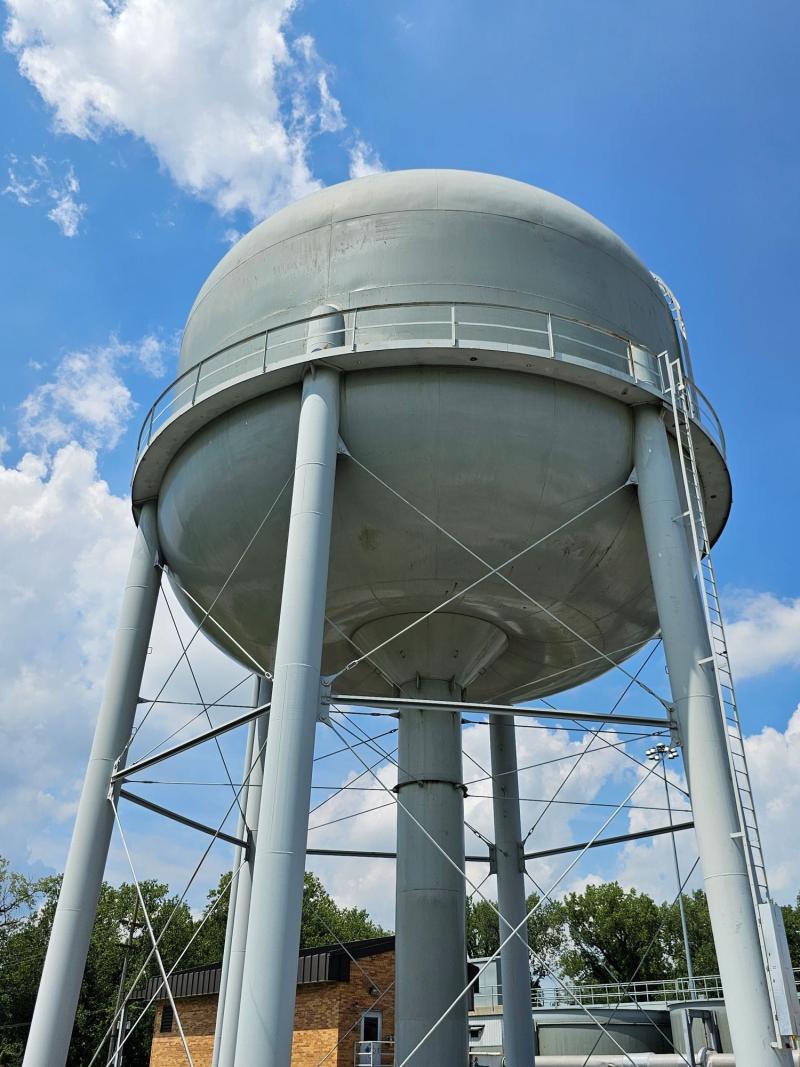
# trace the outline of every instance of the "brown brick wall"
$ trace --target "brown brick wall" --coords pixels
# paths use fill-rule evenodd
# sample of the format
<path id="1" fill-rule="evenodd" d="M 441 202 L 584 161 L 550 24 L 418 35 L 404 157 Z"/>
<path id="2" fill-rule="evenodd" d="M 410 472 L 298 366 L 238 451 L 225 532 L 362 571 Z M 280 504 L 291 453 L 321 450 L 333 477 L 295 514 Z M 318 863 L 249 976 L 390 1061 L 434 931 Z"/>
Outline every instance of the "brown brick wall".
<path id="1" fill-rule="evenodd" d="M 195 1067 L 210 1067 L 213 1053 L 213 1039 L 217 1005 L 217 995 L 181 999 L 176 1002 L 185 1036 Z M 161 1016 L 165 1002 L 159 1002 L 156 1011 L 150 1061 L 150 1067 L 186 1067 L 187 1061 L 177 1026 L 174 1022 L 172 1032 L 164 1034 L 160 1033 Z"/>
<path id="2" fill-rule="evenodd" d="M 316 1067 L 326 1055 L 325 1067 L 339 1067 L 340 1062 L 335 1049 L 338 1040 L 339 994 L 340 983 L 316 983 L 298 987 L 297 993 L 292 1051 L 292 1067 Z"/>
<path id="3" fill-rule="evenodd" d="M 338 985 L 339 1005 L 339 1056 L 336 1067 L 351 1067 L 354 1063 L 355 1045 L 360 1036 L 360 1017 L 365 1010 L 382 1011 L 382 1037 L 384 1041 L 394 1039 L 394 971 L 395 957 L 393 951 L 376 956 L 364 958 L 350 964 L 350 982 Z M 373 985 L 379 990 L 378 994 L 370 994 L 369 989 Z"/>
<path id="4" fill-rule="evenodd" d="M 292 1067 L 315 1067 L 327 1056 L 324 1067 L 353 1067 L 355 1044 L 359 1037 L 361 1014 L 372 1006 L 379 996 L 369 992 L 372 984 L 385 993 L 374 1007 L 383 1013 L 383 1039 L 388 1040 L 394 1037 L 394 952 L 350 962 L 350 981 L 298 986 L 295 1014 L 295 1027 L 292 1050 Z M 180 999 L 176 1003 L 195 1067 L 211 1067 L 217 999 L 215 995 Z M 176 1024 L 170 1034 L 159 1033 L 164 1002 L 159 1002 L 156 1012 L 149 1067 L 186 1067 L 186 1058 Z"/>

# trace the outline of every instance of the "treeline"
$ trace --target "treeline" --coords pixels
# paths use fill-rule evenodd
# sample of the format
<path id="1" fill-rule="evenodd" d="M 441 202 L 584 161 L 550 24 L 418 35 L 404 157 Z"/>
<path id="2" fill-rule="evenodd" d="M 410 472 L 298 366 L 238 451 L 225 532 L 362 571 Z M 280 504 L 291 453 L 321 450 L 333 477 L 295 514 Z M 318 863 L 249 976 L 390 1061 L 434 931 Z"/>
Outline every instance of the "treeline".
<path id="1" fill-rule="evenodd" d="M 582 893 L 569 893 L 561 900 L 541 902 L 536 893 L 527 898 L 528 912 L 536 909 L 528 922 L 528 937 L 533 956 L 532 965 L 539 978 L 553 972 L 576 983 L 605 983 L 658 980 L 687 976 L 679 906 L 677 902 L 658 904 L 645 893 L 624 889 L 615 882 L 587 886 Z M 719 974 L 706 897 L 701 889 L 684 896 L 687 932 L 694 973 L 696 977 Z M 467 929 L 468 955 L 487 958 L 496 952 L 500 943 L 496 911 L 484 900 L 467 904 Z M 782 906 L 793 966 L 800 967 L 800 894 L 795 905 Z"/>
<path id="2" fill-rule="evenodd" d="M 0 857 L 0 1067 L 20 1067 L 61 880 L 55 877 L 32 881 L 10 870 L 7 861 Z M 67 1067 L 86 1067 L 101 1043 L 114 1014 L 130 925 L 137 910 L 135 886 L 125 883 L 118 887 L 103 884 L 81 991 Z M 222 958 L 228 909 L 227 875 L 222 876 L 217 887 L 211 891 L 199 916 L 164 884 L 148 880 L 139 885 L 168 970 L 192 940 L 189 950 L 182 957 L 178 969 L 219 962 Z M 302 942 L 309 946 L 380 936 L 387 932 L 371 920 L 364 909 L 338 907 L 315 875 L 306 873 L 302 915 Z M 148 1067 L 153 1018 L 142 1019 L 125 1046 L 125 1067 Z M 152 942 L 140 920 L 135 927 L 128 960 L 128 986 L 147 960 Z M 154 959 L 146 968 L 139 985 L 159 973 Z M 128 1017 L 135 1022 L 142 1006 L 133 1006 Z M 105 1067 L 107 1055 L 97 1059 L 98 1067 Z"/>
<path id="3" fill-rule="evenodd" d="M 528 897 L 528 911 L 538 905 L 527 926 L 534 970 L 541 978 L 552 971 L 576 983 L 663 979 L 687 974 L 678 904 L 657 903 L 647 895 L 609 883 L 592 886 L 554 902 Z M 32 881 L 10 870 L 8 863 L 0 856 L 0 1067 L 19 1067 L 60 886 L 59 877 Z M 79 1002 L 67 1067 L 85 1067 L 101 1043 L 113 1016 L 131 923 L 137 910 L 134 885 L 103 886 Z M 228 900 L 226 874 L 212 891 L 198 916 L 164 884 L 150 880 L 140 885 L 167 969 L 180 958 L 179 969 L 221 961 L 223 952 Z M 363 909 L 339 907 L 315 875 L 305 874 L 301 936 L 305 947 L 379 936 L 386 933 Z M 695 975 L 718 973 L 705 895 L 700 889 L 684 898 Z M 491 905 L 482 900 L 468 903 L 466 917 L 468 955 L 475 957 L 491 956 L 499 947 L 497 916 Z M 153 1019 L 143 1018 L 125 1047 L 125 1067 L 147 1067 Z M 145 964 L 150 948 L 149 935 L 138 920 L 128 955 L 128 986 Z M 782 908 L 794 965 L 800 967 L 800 895 L 796 905 Z M 138 984 L 159 972 L 152 960 Z M 133 1006 L 128 1018 L 135 1022 L 142 1006 Z"/>

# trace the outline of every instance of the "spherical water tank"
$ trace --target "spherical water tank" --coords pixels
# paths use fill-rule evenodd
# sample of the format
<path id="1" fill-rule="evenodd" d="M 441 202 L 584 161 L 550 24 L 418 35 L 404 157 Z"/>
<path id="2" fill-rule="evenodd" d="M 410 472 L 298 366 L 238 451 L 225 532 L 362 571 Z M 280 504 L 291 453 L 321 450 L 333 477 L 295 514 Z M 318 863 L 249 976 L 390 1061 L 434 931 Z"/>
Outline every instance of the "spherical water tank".
<path id="1" fill-rule="evenodd" d="M 225 256 L 203 286 L 187 321 L 180 357 L 181 377 L 158 402 L 146 426 L 134 479 L 134 502 L 157 496 L 161 548 L 183 603 L 198 622 L 213 603 L 208 635 L 247 665 L 271 666 L 276 638 L 302 375 L 316 362 L 341 371 L 341 453 L 337 467 L 322 673 L 332 674 L 442 604 L 446 607 L 337 679 L 338 692 L 384 695 L 418 675 L 455 680 L 472 698 L 518 702 L 588 680 L 637 650 L 658 628 L 635 488 L 631 484 L 634 405 L 664 402 L 658 355 L 679 351 L 671 314 L 652 275 L 624 243 L 600 222 L 557 196 L 509 179 L 458 171 L 410 171 L 371 176 L 317 192 L 260 224 Z M 729 509 L 730 488 L 720 443 L 700 426 L 698 449 L 710 528 L 716 538 Z M 482 582 L 481 576 L 516 555 L 512 563 Z"/>

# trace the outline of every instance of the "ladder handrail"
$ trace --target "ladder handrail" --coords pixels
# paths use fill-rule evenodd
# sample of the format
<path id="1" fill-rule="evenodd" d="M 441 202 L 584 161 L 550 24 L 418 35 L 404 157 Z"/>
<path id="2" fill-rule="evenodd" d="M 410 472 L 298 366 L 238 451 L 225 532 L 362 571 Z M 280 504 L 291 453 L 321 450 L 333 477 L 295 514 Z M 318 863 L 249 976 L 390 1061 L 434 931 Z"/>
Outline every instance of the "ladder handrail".
<path id="1" fill-rule="evenodd" d="M 725 736 L 728 759 L 734 791 L 737 816 L 765 971 L 769 976 L 770 966 L 760 907 L 770 899 L 764 858 L 729 657 L 718 589 L 711 554 L 711 545 L 706 522 L 703 495 L 693 442 L 691 409 L 681 359 L 661 354 L 666 370 L 666 393 L 671 407 L 687 510 L 683 516 L 688 518 L 696 569 L 696 579 L 705 617 L 711 655 L 709 664 L 713 671 Z M 774 1017 L 777 1022 L 777 1007 L 772 982 L 767 982 Z M 750 811 L 751 821 L 746 818 L 745 810 Z M 734 751 L 734 742 L 740 751 Z"/>
<path id="2" fill-rule="evenodd" d="M 754 846 L 760 854 L 758 866 L 763 869 L 763 852 L 756 820 L 751 786 L 728 652 L 715 574 L 711 557 L 711 547 L 693 441 L 691 420 L 687 407 L 686 383 L 680 360 L 666 357 L 668 392 L 673 414 L 681 470 L 697 572 L 697 579 L 703 594 L 701 598 L 708 631 L 714 673 L 723 720 L 741 828 L 743 833 L 749 825 L 742 804 L 740 774 L 745 777 L 751 803 L 747 810 L 753 810 L 753 836 L 745 834 L 748 855 Z M 765 869 L 762 881 L 754 879 L 755 903 L 760 904 L 769 898 Z M 735 731 L 734 739 L 741 745 L 741 753 L 733 754 L 731 747 L 730 719 Z M 734 758 L 741 758 L 742 769 L 736 767 Z M 721 669 L 727 676 L 727 681 L 722 680 Z M 730 716 L 725 712 L 726 707 L 731 707 Z M 712 609 L 718 618 L 712 620 Z M 724 695 L 726 688 L 730 694 L 729 698 Z"/>

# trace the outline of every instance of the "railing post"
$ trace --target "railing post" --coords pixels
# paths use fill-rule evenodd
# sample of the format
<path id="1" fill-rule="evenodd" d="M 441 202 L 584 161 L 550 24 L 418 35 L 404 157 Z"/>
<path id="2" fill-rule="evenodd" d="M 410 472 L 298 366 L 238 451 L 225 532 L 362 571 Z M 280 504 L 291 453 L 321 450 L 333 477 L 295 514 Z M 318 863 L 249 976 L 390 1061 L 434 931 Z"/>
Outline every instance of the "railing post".
<path id="1" fill-rule="evenodd" d="M 456 322 L 456 305 L 451 303 L 451 343 L 454 347 L 457 345 Z"/>
<path id="2" fill-rule="evenodd" d="M 656 356 L 656 367 L 658 372 L 662 395 L 668 395 L 669 389 L 667 382 L 665 381 L 664 366 L 669 357 L 668 351 L 664 351 Z"/>
<path id="3" fill-rule="evenodd" d="M 262 368 L 262 373 L 266 374 L 267 366 L 267 360 L 268 344 L 270 332 L 269 330 L 265 330 L 264 350 Z"/>
<path id="4" fill-rule="evenodd" d="M 547 316 L 547 326 L 549 349 L 551 359 L 556 359 L 553 330 L 552 325 L 552 316 L 548 311 Z"/>
<path id="5" fill-rule="evenodd" d="M 190 407 L 194 405 L 196 398 L 200 380 L 203 361 L 200 361 L 197 366 L 195 381 L 192 394 L 191 403 Z"/>
<path id="6" fill-rule="evenodd" d="M 352 335 L 351 350 L 356 352 L 357 344 L 357 337 L 356 333 L 357 329 L 357 321 L 358 309 L 354 308 L 352 312 Z"/>

